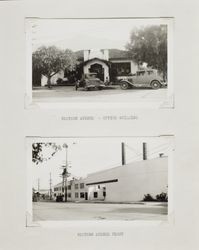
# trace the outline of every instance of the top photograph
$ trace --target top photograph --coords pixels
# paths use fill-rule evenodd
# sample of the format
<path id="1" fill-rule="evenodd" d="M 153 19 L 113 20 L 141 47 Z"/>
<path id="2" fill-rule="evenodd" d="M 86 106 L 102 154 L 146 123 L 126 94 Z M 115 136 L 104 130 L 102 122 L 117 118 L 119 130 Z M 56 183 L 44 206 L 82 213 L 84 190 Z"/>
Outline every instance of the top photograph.
<path id="1" fill-rule="evenodd" d="M 26 107 L 58 107 L 66 105 L 70 107 L 81 105 L 85 107 L 96 105 L 103 107 L 118 107 L 141 108 L 174 108 L 173 73 L 173 61 L 172 57 L 173 43 L 173 22 L 172 18 L 92 18 L 56 19 L 26 18 L 26 77 Z"/>

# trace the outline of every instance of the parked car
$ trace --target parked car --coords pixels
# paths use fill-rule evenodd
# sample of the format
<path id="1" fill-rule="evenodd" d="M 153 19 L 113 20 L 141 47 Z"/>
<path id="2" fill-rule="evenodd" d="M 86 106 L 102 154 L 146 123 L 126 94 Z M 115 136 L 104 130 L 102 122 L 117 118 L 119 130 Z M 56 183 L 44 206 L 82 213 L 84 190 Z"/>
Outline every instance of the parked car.
<path id="1" fill-rule="evenodd" d="M 119 82 L 120 80 L 120 83 L 121 89 L 125 90 L 129 88 L 136 87 L 149 87 L 153 89 L 158 89 L 164 86 L 166 86 L 166 84 L 161 77 L 161 76 L 156 73 L 156 71 L 149 69 L 151 70 L 140 70 L 138 71 L 134 74 L 128 76 L 120 77 Z"/>
<path id="2" fill-rule="evenodd" d="M 78 90 L 78 88 L 82 88 L 86 90 L 96 89 L 99 90 L 103 89 L 105 86 L 104 82 L 102 82 L 98 77 L 97 79 L 96 73 L 88 73 L 90 74 L 85 74 L 83 75 L 81 80 L 77 81 L 75 85 L 75 89 Z"/>
<path id="3" fill-rule="evenodd" d="M 56 202 L 63 202 L 63 195 L 58 195 L 56 198 Z"/>
<path id="4" fill-rule="evenodd" d="M 58 78 L 56 82 L 57 83 L 56 86 L 74 86 L 75 85 L 75 81 L 72 77 L 68 78 L 69 77 L 65 77 L 63 78 Z"/>

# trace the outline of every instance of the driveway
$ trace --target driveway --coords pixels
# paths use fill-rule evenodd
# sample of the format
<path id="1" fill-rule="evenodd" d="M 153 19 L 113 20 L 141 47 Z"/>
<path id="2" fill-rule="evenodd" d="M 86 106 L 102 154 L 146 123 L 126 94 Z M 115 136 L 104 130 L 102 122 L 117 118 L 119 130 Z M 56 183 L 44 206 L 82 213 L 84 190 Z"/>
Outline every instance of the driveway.
<path id="1" fill-rule="evenodd" d="M 110 88 L 101 90 L 86 91 L 82 89 L 78 89 L 76 92 L 74 86 L 65 86 L 63 87 L 54 87 L 50 89 L 44 87 L 42 88 L 38 88 L 33 90 L 33 103 L 60 103 L 93 102 L 121 102 L 125 103 L 130 102 L 152 102 L 161 103 L 165 101 L 167 96 L 167 88 L 162 88 L 157 90 L 149 89 L 143 88 L 145 89 L 133 89 L 123 90 L 118 86 L 114 86 Z"/>
<path id="2" fill-rule="evenodd" d="M 33 202 L 33 221 L 45 221 L 76 220 L 137 220 L 163 220 L 163 221 L 167 220 L 167 205 L 159 203 L 135 204 L 122 204 L 92 203 L 72 203 L 42 202 Z"/>

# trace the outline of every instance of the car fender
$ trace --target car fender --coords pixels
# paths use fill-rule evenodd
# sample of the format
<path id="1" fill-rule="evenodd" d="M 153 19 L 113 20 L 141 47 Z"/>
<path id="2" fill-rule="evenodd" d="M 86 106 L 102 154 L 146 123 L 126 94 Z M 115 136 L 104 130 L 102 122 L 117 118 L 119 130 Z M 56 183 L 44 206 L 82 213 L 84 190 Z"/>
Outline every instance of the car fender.
<path id="1" fill-rule="evenodd" d="M 151 85 L 153 81 L 158 81 L 162 87 L 161 81 L 158 79 L 153 79 L 150 81 L 150 85 Z"/>
<path id="2" fill-rule="evenodd" d="M 128 84 L 129 85 L 133 86 L 135 85 L 131 82 L 125 79 L 121 79 L 123 80 L 120 80 L 120 84 L 122 84 L 124 82 Z"/>

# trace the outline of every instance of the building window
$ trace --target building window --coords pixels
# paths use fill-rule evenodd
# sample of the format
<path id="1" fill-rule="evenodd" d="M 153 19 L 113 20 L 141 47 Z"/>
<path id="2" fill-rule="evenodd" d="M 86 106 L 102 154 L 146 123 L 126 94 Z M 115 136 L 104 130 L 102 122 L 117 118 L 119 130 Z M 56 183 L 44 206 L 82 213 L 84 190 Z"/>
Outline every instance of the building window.
<path id="1" fill-rule="evenodd" d="M 78 189 L 78 184 L 75 184 L 75 189 Z"/>
<path id="2" fill-rule="evenodd" d="M 75 198 L 78 198 L 79 197 L 79 193 L 76 192 L 75 194 Z"/>
<path id="3" fill-rule="evenodd" d="M 128 76 L 129 74 L 130 72 L 131 74 L 131 66 L 130 62 L 123 62 L 119 63 L 112 63 L 112 67 L 111 74 L 115 75 L 116 76 Z"/>
<path id="4" fill-rule="evenodd" d="M 80 194 L 80 198 L 84 198 L 84 193 L 82 191 Z"/>
<path id="5" fill-rule="evenodd" d="M 138 71 L 137 74 L 138 76 L 142 76 L 145 75 L 145 71 Z"/>
<path id="6" fill-rule="evenodd" d="M 98 197 L 98 193 L 96 192 L 94 192 L 94 198 L 97 198 Z"/>
<path id="7" fill-rule="evenodd" d="M 71 198 L 71 193 L 68 193 L 68 197 Z"/>
<path id="8" fill-rule="evenodd" d="M 80 189 L 83 189 L 84 187 L 84 183 L 80 183 Z"/>
<path id="9" fill-rule="evenodd" d="M 68 190 L 71 190 L 71 185 L 68 185 Z"/>

